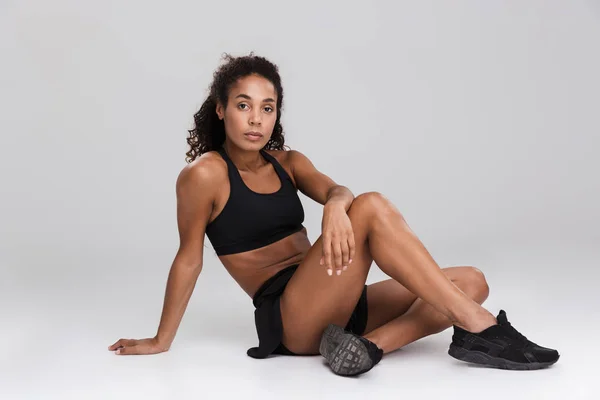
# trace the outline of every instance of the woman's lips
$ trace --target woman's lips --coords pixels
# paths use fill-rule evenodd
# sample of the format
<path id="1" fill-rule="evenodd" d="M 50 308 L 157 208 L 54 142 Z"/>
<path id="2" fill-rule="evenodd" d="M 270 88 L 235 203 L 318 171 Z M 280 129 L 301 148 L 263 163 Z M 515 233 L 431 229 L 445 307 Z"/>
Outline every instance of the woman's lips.
<path id="1" fill-rule="evenodd" d="M 263 135 L 257 132 L 249 132 L 244 135 L 249 139 L 253 141 L 256 141 L 261 139 Z"/>

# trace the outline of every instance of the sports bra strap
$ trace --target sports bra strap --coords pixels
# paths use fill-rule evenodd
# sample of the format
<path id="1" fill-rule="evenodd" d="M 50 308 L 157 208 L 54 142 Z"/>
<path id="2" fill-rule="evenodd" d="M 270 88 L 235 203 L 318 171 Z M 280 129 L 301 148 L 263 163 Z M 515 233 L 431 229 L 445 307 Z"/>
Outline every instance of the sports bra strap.
<path id="1" fill-rule="evenodd" d="M 243 181 L 239 172 L 237 168 L 226 152 L 224 148 L 225 147 L 221 147 L 217 150 L 226 162 L 228 166 L 228 175 L 230 180 L 230 182 L 233 178 L 237 184 L 241 184 L 244 185 Z"/>
<path id="2" fill-rule="evenodd" d="M 260 153 L 266 160 L 272 164 L 276 172 L 280 178 L 282 182 L 288 180 L 294 187 L 293 181 L 285 169 L 281 165 L 276 158 L 263 149 L 261 149 Z M 233 176 L 237 181 L 242 179 L 237 168 L 233 162 L 227 154 L 223 146 L 217 150 L 227 163 L 230 168 L 228 168 L 230 180 Z"/>
<path id="3" fill-rule="evenodd" d="M 275 157 L 266 152 L 266 151 L 261 149 L 260 151 L 263 156 L 264 157 L 269 161 L 270 161 L 277 173 L 279 175 L 283 182 L 285 180 L 289 180 L 293 185 L 293 182 L 291 178 L 284 168 L 282 167 Z"/>

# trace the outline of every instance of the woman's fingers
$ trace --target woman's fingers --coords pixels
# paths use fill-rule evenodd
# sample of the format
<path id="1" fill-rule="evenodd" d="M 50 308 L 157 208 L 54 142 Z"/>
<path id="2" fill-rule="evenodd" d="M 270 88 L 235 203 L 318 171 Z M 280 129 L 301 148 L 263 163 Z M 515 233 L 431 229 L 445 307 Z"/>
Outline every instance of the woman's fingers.
<path id="1" fill-rule="evenodd" d="M 341 275 L 342 272 L 346 270 L 351 263 L 355 253 L 354 244 L 354 237 L 350 237 L 340 241 L 335 241 L 323 238 L 323 254 L 320 259 L 320 265 L 326 267 L 327 272 L 330 276 L 334 275 Z"/>
<path id="2" fill-rule="evenodd" d="M 166 351 L 168 350 L 168 347 L 162 346 L 153 338 L 148 338 L 144 339 L 137 340 L 129 339 L 121 339 L 109 348 L 116 351 L 114 352 L 119 355 L 131 355 L 154 354 Z"/>
<path id="3" fill-rule="evenodd" d="M 346 240 L 342 240 L 341 244 L 342 254 L 342 270 L 346 270 L 349 263 L 350 255 L 350 250 L 347 238 Z"/>
<path id="4" fill-rule="evenodd" d="M 118 349 L 117 348 L 116 354 L 123 355 L 133 355 L 146 354 L 149 352 L 143 352 L 142 350 L 142 346 L 138 345 L 134 345 L 130 346 L 126 346 L 122 348 Z"/>
<path id="5" fill-rule="evenodd" d="M 351 235 L 338 241 L 337 239 L 330 239 L 333 237 L 328 234 L 323 234 L 323 253 L 320 262 L 320 266 L 325 266 L 328 274 L 330 275 L 341 275 L 342 272 L 345 271 L 352 262 L 352 260 L 355 255 L 355 243 L 353 235 Z"/>
<path id="6" fill-rule="evenodd" d="M 326 268 L 328 274 L 332 276 L 332 256 L 331 239 L 329 235 L 324 233 L 322 242 L 323 248 L 322 250 L 323 254 L 323 263 Z"/>
<path id="7" fill-rule="evenodd" d="M 332 248 L 334 256 L 334 266 L 336 274 L 336 275 L 340 275 L 341 274 L 343 265 L 342 264 L 342 247 L 340 241 L 337 240 L 332 243 Z"/>
<path id="8" fill-rule="evenodd" d="M 119 339 L 118 341 L 113 344 L 114 345 L 109 346 L 109 350 L 112 351 L 113 351 L 121 347 L 135 344 L 136 340 L 132 339 Z"/>
<path id="9" fill-rule="evenodd" d="M 355 235 L 351 234 L 348 239 L 349 253 L 349 258 L 348 263 L 347 265 L 351 264 L 353 259 L 355 256 L 355 243 L 354 236 Z"/>

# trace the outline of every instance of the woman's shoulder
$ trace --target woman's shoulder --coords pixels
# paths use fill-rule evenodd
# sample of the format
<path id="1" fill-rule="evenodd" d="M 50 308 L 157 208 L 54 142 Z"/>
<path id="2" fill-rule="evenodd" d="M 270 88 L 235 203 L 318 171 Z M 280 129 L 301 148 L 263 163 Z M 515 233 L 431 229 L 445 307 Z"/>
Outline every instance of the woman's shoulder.
<path id="1" fill-rule="evenodd" d="M 227 178 L 227 164 L 219 154 L 215 151 L 210 151 L 203 154 L 183 167 L 179 174 L 177 181 L 178 186 L 181 185 L 191 184 L 195 186 L 198 185 L 202 187 L 210 187 L 222 181 Z"/>
<path id="2" fill-rule="evenodd" d="M 290 166 L 296 159 L 303 158 L 307 158 L 301 152 L 297 150 L 290 149 L 288 150 L 264 150 L 269 154 L 275 158 L 279 163 L 286 166 Z"/>

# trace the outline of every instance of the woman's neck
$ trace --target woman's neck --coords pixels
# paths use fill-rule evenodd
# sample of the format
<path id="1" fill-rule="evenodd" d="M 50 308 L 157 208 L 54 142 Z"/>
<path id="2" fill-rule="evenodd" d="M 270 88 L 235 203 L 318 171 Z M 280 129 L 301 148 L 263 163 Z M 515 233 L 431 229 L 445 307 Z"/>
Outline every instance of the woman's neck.
<path id="1" fill-rule="evenodd" d="M 255 172 L 264 166 L 267 162 L 259 152 L 254 150 L 248 151 L 239 148 L 225 141 L 223 148 L 238 170 L 245 171 Z"/>

